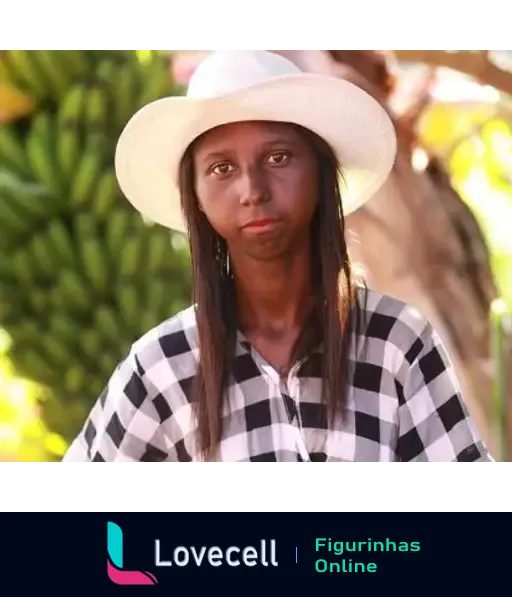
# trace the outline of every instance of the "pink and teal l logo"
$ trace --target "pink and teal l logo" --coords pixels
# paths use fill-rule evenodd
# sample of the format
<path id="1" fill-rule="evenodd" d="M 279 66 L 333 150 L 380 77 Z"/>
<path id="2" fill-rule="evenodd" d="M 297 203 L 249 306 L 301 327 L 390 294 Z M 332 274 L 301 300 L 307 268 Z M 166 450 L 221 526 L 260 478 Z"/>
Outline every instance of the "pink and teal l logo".
<path id="1" fill-rule="evenodd" d="M 150 572 L 134 571 L 124 570 L 123 553 L 123 530 L 116 524 L 108 521 L 107 534 L 107 545 L 108 557 L 107 561 L 108 569 L 108 575 L 111 581 L 118 585 L 153 585 L 157 584 L 157 579 Z"/>

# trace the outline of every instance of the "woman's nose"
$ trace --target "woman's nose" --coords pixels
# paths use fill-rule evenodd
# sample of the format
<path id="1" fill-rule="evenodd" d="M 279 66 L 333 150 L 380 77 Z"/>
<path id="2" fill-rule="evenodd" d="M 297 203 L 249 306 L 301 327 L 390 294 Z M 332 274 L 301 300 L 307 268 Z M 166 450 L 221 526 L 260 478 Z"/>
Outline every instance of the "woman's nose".
<path id="1" fill-rule="evenodd" d="M 269 201 L 270 195 L 269 186 L 265 176 L 257 170 L 250 170 L 252 171 L 245 172 L 241 178 L 240 185 L 240 203 L 244 206 L 258 205 Z"/>

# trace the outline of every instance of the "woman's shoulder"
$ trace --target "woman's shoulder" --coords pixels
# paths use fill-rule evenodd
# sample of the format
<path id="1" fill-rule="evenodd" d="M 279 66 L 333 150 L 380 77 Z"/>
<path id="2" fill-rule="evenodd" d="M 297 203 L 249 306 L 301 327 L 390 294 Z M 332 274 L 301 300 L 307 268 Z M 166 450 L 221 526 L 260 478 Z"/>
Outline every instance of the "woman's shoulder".
<path id="1" fill-rule="evenodd" d="M 177 313 L 171 317 L 161 322 L 135 341 L 131 347 L 131 353 L 137 360 L 144 371 L 148 371 L 152 368 L 158 367 L 162 363 L 171 366 L 175 365 L 184 372 L 189 370 L 191 366 L 195 366 L 197 357 L 198 340 L 195 313 L 195 308 L 191 306 Z"/>
<path id="2" fill-rule="evenodd" d="M 381 292 L 369 287 L 360 286 L 358 290 L 358 301 L 360 313 L 358 332 L 358 339 L 363 342 L 369 350 L 379 351 L 383 359 L 388 354 L 394 351 L 403 356 L 412 356 L 413 352 L 419 351 L 427 344 L 433 341 L 438 343 L 439 339 L 432 323 L 420 309 L 414 305 L 393 295 Z"/>

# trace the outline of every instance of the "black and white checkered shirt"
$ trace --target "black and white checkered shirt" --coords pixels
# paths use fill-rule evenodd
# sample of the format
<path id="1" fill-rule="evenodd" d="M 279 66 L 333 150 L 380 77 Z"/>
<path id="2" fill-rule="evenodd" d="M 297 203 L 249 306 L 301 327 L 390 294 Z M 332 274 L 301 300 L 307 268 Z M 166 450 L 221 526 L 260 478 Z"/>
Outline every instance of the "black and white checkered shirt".
<path id="1" fill-rule="evenodd" d="M 320 405 L 319 353 L 313 353 L 299 376 L 293 372 L 283 380 L 245 340 L 242 334 L 238 335 L 237 354 L 224 404 L 224 433 L 220 448 L 220 459 L 224 461 L 286 461 L 347 462 L 366 461 L 481 462 L 493 460 L 478 434 L 461 394 L 452 366 L 438 336 L 427 321 L 412 308 L 391 297 L 369 290 L 365 307 L 367 322 L 362 331 L 365 340 L 360 353 L 352 352 L 354 366 L 349 401 L 350 416 L 347 421 L 334 428 L 318 427 Z M 133 345 L 127 358 L 120 363 L 93 408 L 81 432 L 69 449 L 63 461 L 173 461 L 183 462 L 200 460 L 196 448 L 196 429 L 187 392 L 196 370 L 198 355 L 194 310 L 192 306 L 153 329 Z"/>

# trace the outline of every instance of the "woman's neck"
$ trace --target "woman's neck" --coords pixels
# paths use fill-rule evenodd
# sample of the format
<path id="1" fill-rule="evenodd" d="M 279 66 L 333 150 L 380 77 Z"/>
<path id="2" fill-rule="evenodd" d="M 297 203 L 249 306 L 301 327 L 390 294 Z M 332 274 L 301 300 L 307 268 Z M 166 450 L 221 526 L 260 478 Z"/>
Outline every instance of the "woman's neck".
<path id="1" fill-rule="evenodd" d="M 245 331 L 262 330 L 277 333 L 284 333 L 291 329 L 301 327 L 315 303 L 310 252 L 308 246 L 283 260 L 268 262 L 240 259 L 234 265 L 239 326 Z"/>

